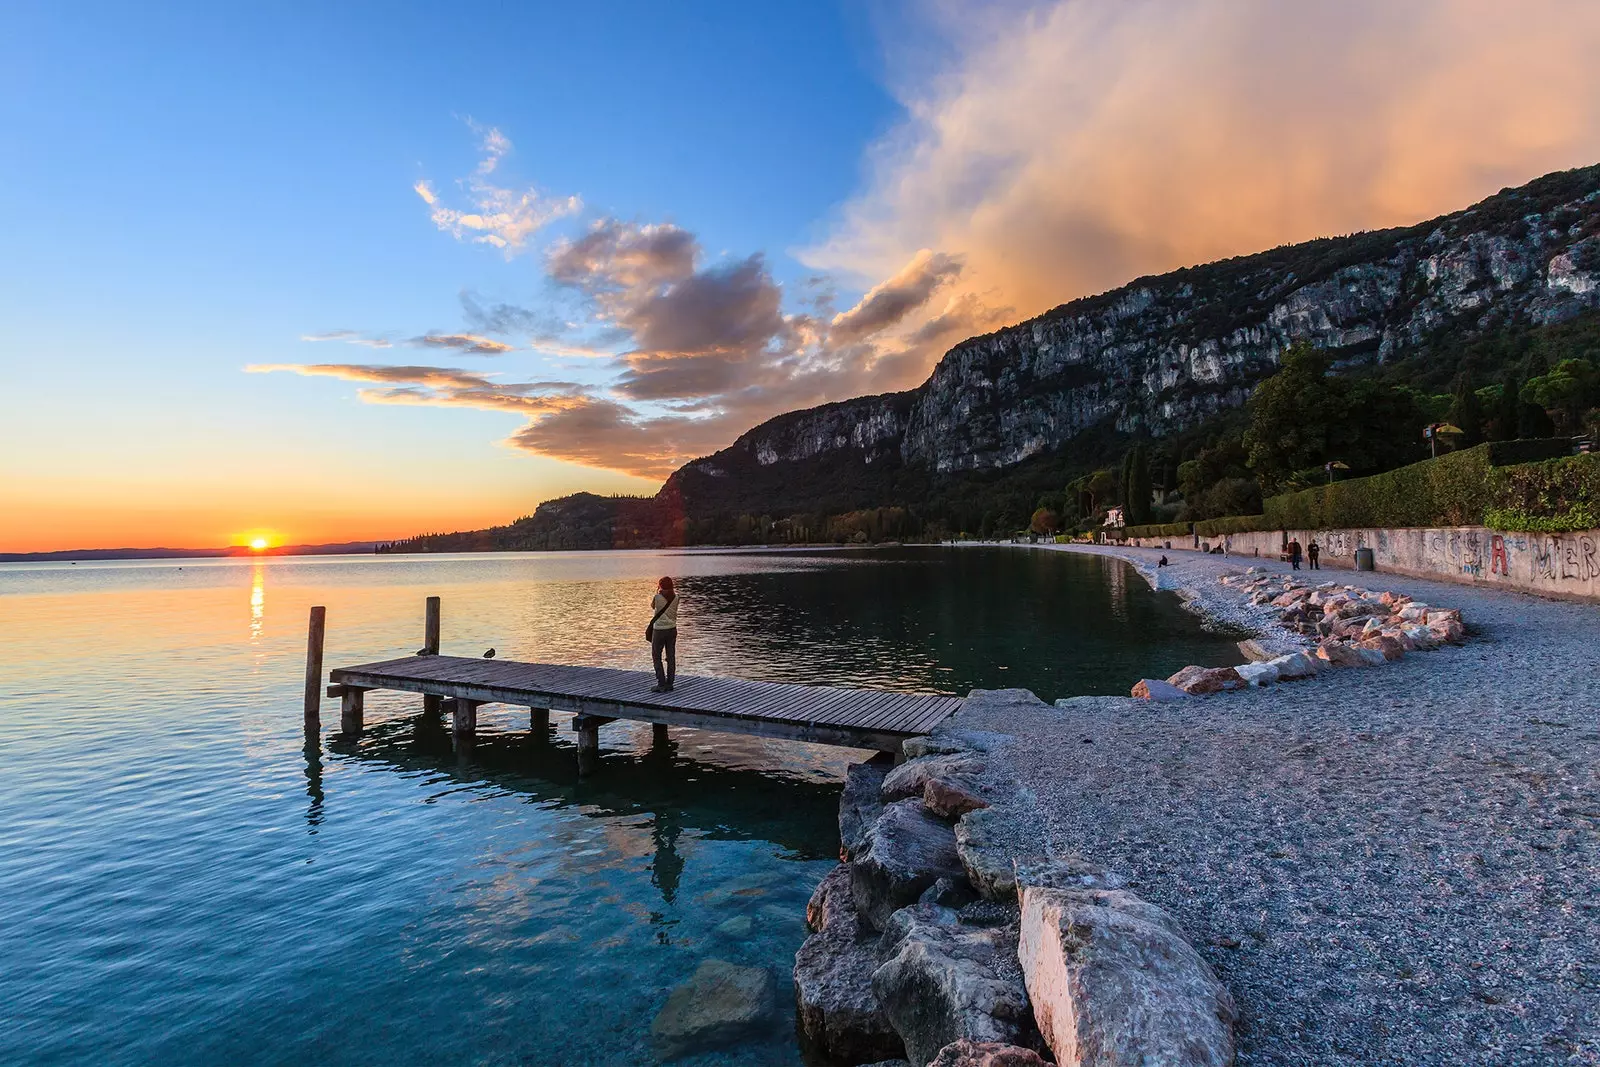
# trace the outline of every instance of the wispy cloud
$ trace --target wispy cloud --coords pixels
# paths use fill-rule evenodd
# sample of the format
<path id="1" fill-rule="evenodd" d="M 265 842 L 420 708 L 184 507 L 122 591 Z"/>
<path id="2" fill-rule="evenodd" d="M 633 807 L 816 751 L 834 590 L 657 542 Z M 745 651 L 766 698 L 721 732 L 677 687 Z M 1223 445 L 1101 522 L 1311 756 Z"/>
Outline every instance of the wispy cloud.
<path id="1" fill-rule="evenodd" d="M 392 342 L 384 338 L 365 336 L 354 330 L 335 330 L 319 333 L 305 334 L 300 337 L 303 342 L 324 342 L 335 341 L 378 349 L 392 348 Z"/>
<path id="2" fill-rule="evenodd" d="M 481 133 L 484 156 L 471 176 L 459 183 L 470 206 L 463 208 L 448 206 L 435 186 L 428 180 L 418 180 L 412 188 L 430 210 L 430 217 L 437 228 L 455 237 L 493 246 L 512 256 L 524 250 L 530 237 L 553 220 L 576 213 L 583 206 L 578 196 L 547 196 L 532 186 L 521 191 L 493 184 L 489 179 L 513 148 L 511 141 L 496 128 L 475 128 Z"/>
<path id="3" fill-rule="evenodd" d="M 408 344 L 420 347 L 451 349 L 467 354 L 484 355 L 501 355 L 514 350 L 512 345 L 474 334 L 460 333 L 430 333 L 409 339 Z"/>

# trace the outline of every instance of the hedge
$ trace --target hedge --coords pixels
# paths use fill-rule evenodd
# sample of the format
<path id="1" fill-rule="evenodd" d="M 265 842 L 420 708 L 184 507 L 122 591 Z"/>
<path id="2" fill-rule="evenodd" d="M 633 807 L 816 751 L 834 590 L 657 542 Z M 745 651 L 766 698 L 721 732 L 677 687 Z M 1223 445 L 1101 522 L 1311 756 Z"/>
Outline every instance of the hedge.
<path id="1" fill-rule="evenodd" d="M 1276 528 L 1265 522 L 1263 514 L 1250 516 L 1232 516 L 1199 521 L 1194 524 L 1194 533 L 1203 537 L 1211 537 L 1229 534 Z"/>
<path id="2" fill-rule="evenodd" d="M 1262 515 L 1232 517 L 1196 522 L 1194 532 L 1204 537 L 1261 530 L 1428 527 L 1482 524 L 1507 531 L 1562 531 L 1600 527 L 1600 454 L 1564 455 L 1569 443 L 1561 439 L 1503 442 L 1481 445 L 1380 474 L 1265 499 Z M 1555 451 L 1564 458 L 1548 458 Z M 1532 463 L 1525 456 L 1544 460 Z"/>
<path id="3" fill-rule="evenodd" d="M 1176 522 L 1161 524 L 1149 524 L 1128 526 L 1124 528 L 1124 537 L 1129 538 L 1183 537 L 1191 535 L 1191 524 L 1184 522 Z"/>
<path id="4" fill-rule="evenodd" d="M 1495 468 L 1489 472 L 1483 523 L 1491 528 L 1508 531 L 1555 532 L 1600 528 L 1600 454 L 1591 453 L 1542 462 Z"/>

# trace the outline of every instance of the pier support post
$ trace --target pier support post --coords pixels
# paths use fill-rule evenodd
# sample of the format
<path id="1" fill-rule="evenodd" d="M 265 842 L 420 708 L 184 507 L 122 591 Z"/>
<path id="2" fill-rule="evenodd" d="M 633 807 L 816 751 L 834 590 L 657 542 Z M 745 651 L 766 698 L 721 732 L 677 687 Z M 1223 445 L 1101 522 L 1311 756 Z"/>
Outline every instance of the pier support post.
<path id="1" fill-rule="evenodd" d="M 356 734 L 362 732 L 364 725 L 364 690 L 356 687 L 344 686 L 340 695 L 341 703 L 341 730 L 346 734 Z"/>
<path id="2" fill-rule="evenodd" d="M 423 648 L 424 653 L 430 655 L 438 655 L 440 648 L 440 598 L 436 596 L 425 598 L 425 636 Z"/>
<path id="3" fill-rule="evenodd" d="M 304 703 L 304 718 L 307 731 L 320 731 L 320 706 L 322 694 L 322 679 L 326 610 L 325 606 L 313 606 L 310 610 L 305 678 Z"/>
<path id="4" fill-rule="evenodd" d="M 667 724 L 663 723 L 654 723 L 653 726 L 652 736 L 653 746 L 657 748 L 663 748 L 669 743 L 669 730 Z"/>
<path id="5" fill-rule="evenodd" d="M 596 716 L 578 715 L 574 721 L 574 727 L 577 737 L 578 759 L 578 768 L 580 776 L 590 774 L 598 767 L 599 755 L 598 731 L 600 722 Z"/>
<path id="6" fill-rule="evenodd" d="M 453 731 L 458 736 L 475 736 L 476 728 L 477 710 L 481 702 L 460 698 L 455 698 L 451 701 L 452 709 Z"/>
<path id="7" fill-rule="evenodd" d="M 550 710 L 543 708 L 530 708 L 530 731 L 541 738 L 547 736 L 550 723 Z"/>

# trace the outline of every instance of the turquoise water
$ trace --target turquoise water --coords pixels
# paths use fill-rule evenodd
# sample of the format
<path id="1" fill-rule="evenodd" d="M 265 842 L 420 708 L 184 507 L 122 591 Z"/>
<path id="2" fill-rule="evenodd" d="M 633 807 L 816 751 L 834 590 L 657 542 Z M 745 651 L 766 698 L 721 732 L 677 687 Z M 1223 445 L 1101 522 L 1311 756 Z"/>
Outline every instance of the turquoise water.
<path id="1" fill-rule="evenodd" d="M 1005 550 L 906 550 L 801 554 L 615 553 L 0 565 L 0 890 L 7 907 L 0 933 L 0 1062 L 130 1064 L 646 1064 L 656 1062 L 647 1027 L 667 996 L 707 956 L 772 970 L 781 1010 L 764 1037 L 677 1061 L 686 1064 L 798 1064 L 787 974 L 803 934 L 804 901 L 837 852 L 836 801 L 849 751 L 683 730 L 654 751 L 648 727 L 620 722 L 602 729 L 602 769 L 580 782 L 564 715 L 544 738 L 530 736 L 526 709 L 485 706 L 476 743 L 462 745 L 421 718 L 416 696 L 371 693 L 363 736 L 303 738 L 298 707 L 308 606 L 328 605 L 328 666 L 402 654 L 419 646 L 423 597 L 444 598 L 444 652 L 639 667 L 649 663 L 640 632 L 655 576 L 670 572 L 683 590 L 681 670 L 946 693 L 1020 684 L 1051 698 L 1073 692 L 1124 692 L 1133 679 L 1195 662 L 1235 662 L 1225 640 L 1201 633 L 1172 597 L 1157 597 L 1120 564 L 1096 558 Z"/>

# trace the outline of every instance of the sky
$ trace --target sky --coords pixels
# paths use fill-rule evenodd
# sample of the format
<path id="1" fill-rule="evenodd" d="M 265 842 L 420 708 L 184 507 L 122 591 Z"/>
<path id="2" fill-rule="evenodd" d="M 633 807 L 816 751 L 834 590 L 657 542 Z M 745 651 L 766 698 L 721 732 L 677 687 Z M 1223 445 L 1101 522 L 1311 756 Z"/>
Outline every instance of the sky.
<path id="1" fill-rule="evenodd" d="M 1547 172 L 1600 160 L 1600 9 L 1588 0 L 1277 3 L 1273 0 L 1070 0 L 965 4 L 873 2 L 837 4 L 8 4 L 0 77 L 0 551 L 385 539 L 506 523 L 569 491 L 652 493 L 672 470 L 783 410 L 917 385 L 955 342 L 1143 275 L 1313 237 L 1418 221 Z"/>

